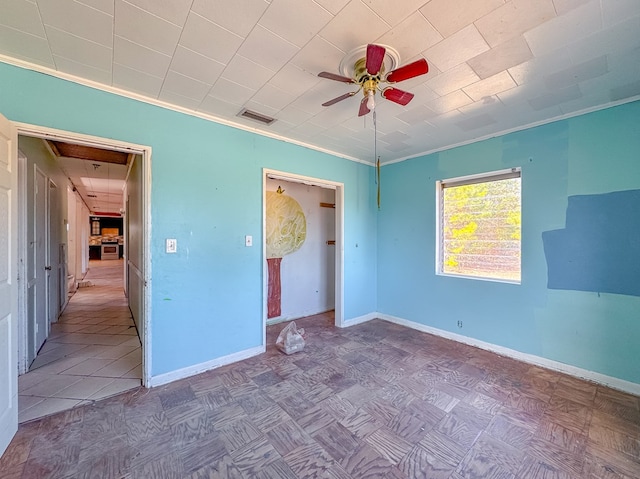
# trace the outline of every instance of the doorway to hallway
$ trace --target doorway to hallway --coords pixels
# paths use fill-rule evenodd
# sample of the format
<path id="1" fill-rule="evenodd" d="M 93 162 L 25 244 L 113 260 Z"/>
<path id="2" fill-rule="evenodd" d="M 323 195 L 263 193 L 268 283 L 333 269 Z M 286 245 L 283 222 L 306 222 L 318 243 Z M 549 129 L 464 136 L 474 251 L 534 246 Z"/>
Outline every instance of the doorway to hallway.
<path id="1" fill-rule="evenodd" d="M 115 260 L 93 260 L 89 262 L 89 270 L 57 322 L 52 324 L 50 334 L 31 366 L 30 371 L 18 378 L 19 400 L 19 422 L 24 422 L 105 398 L 141 386 L 142 362 L 141 345 L 123 289 L 123 259 Z"/>

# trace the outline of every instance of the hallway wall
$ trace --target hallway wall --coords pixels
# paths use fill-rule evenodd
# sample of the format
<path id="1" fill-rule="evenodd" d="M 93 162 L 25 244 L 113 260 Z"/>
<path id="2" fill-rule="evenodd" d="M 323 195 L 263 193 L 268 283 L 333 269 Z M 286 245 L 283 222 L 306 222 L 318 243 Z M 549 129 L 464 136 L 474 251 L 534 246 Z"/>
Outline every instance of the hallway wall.
<path id="1" fill-rule="evenodd" d="M 26 328 L 25 334 L 27 341 L 27 345 L 19 344 L 27 350 L 27 364 L 35 358 L 36 349 L 35 338 L 36 315 L 45 313 L 36 309 L 36 294 L 45 308 L 53 307 L 56 311 L 49 311 L 48 318 L 57 318 L 64 304 L 56 299 L 66 297 L 66 283 L 64 279 L 66 268 L 64 261 L 60 256 L 60 248 L 67 243 L 67 232 L 65 227 L 67 202 L 66 191 L 68 181 L 41 139 L 19 136 L 18 147 L 26 158 L 26 193 L 25 216 L 21 219 L 24 223 L 24 237 L 19 242 L 23 244 L 25 275 L 21 276 L 22 281 L 19 287 L 24 300 L 20 302 L 20 308 L 27 308 L 20 311 L 19 318 L 26 318 L 26 324 L 20 324 L 21 331 Z M 36 271 L 35 258 L 35 248 L 45 247 L 33 243 L 36 213 L 34 181 L 36 167 L 44 174 L 47 179 L 53 181 L 57 187 L 53 192 L 56 208 L 52 208 L 49 219 L 52 236 L 49 240 L 51 273 L 49 277 L 49 292 L 56 300 L 49 303 L 45 291 L 37 291 L 35 285 L 28 287 L 27 282 L 37 274 L 44 275 L 45 271 Z M 44 201 L 49 201 L 47 190 L 38 193 L 46 196 Z"/>

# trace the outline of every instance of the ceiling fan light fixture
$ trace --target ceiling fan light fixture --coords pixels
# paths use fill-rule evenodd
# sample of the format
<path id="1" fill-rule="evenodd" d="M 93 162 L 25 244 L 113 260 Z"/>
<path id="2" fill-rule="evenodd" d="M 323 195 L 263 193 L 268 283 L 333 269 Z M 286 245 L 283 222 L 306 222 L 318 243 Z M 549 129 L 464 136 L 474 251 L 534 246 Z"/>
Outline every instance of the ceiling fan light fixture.
<path id="1" fill-rule="evenodd" d="M 374 91 L 373 90 L 369 90 L 367 94 L 367 108 L 372 111 L 375 107 Z"/>

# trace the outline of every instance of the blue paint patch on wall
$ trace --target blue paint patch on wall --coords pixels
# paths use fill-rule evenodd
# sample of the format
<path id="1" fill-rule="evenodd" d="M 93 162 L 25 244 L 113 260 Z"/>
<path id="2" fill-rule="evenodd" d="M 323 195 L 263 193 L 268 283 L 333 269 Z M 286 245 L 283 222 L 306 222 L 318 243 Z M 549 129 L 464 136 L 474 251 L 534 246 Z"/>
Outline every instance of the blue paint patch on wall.
<path id="1" fill-rule="evenodd" d="M 572 196 L 568 198 L 566 229 L 543 232 L 542 236 L 548 269 L 548 289 L 557 289 L 611 293 L 636 296 L 640 296 L 640 190 L 628 190 L 604 194 Z"/>

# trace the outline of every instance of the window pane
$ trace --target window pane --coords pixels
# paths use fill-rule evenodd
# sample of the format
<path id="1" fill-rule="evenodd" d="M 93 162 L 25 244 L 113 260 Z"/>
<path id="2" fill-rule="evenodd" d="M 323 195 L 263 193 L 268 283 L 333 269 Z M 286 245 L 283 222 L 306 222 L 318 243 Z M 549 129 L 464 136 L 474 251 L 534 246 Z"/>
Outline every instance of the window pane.
<path id="1" fill-rule="evenodd" d="M 442 237 L 442 262 L 441 269 L 442 273 L 516 281 L 520 281 L 521 198 L 520 177 L 508 179 L 482 182 L 443 188 Z"/>

